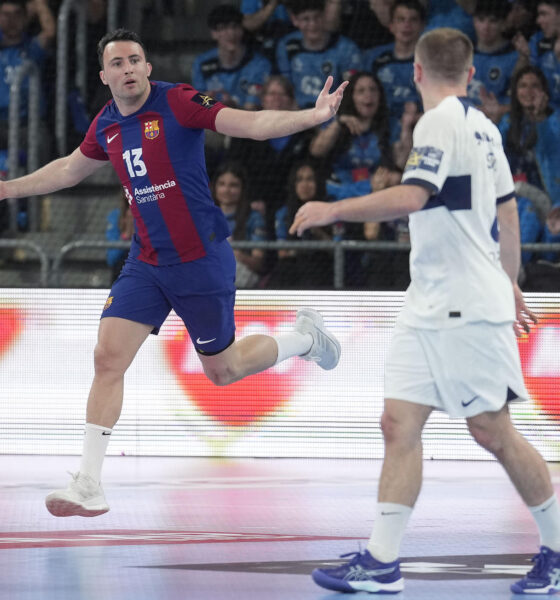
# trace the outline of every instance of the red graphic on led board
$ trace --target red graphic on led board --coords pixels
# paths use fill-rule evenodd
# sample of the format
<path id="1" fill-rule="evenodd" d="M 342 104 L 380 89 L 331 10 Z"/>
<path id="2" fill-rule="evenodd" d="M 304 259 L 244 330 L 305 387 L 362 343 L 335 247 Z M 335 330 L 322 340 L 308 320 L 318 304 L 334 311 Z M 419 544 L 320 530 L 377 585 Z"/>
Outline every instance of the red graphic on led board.
<path id="1" fill-rule="evenodd" d="M 539 316 L 539 323 L 532 328 L 531 333 L 520 338 L 518 342 L 522 367 L 527 388 L 534 402 L 550 417 L 556 420 L 560 420 L 560 314 L 546 314 Z"/>
<path id="2" fill-rule="evenodd" d="M 16 308 L 4 308 L 0 307 L 0 357 L 8 350 L 19 335 L 23 328 L 24 320 L 24 316 L 22 311 Z"/>
<path id="3" fill-rule="evenodd" d="M 165 352 L 174 374 L 182 388 L 190 399 L 206 414 L 228 426 L 246 426 L 271 413 L 290 400 L 306 366 L 300 361 L 289 361 L 282 363 L 281 368 L 272 368 L 224 387 L 215 386 L 202 371 L 196 352 L 184 327 L 181 323 L 173 337 L 165 342 Z M 235 317 L 237 329 L 236 335 L 238 339 L 250 333 L 261 332 L 271 335 L 277 333 L 286 325 L 292 326 L 295 318 L 295 312 L 268 310 L 260 311 L 236 310 Z"/>

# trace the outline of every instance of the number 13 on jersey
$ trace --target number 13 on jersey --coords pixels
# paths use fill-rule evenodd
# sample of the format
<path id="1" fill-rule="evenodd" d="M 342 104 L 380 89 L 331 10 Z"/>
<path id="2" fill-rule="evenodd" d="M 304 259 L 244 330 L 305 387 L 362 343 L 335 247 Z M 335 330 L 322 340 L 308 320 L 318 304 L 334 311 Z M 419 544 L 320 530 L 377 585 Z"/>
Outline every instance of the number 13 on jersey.
<path id="1" fill-rule="evenodd" d="M 142 148 L 132 148 L 134 149 L 125 151 L 122 155 L 126 165 L 128 173 L 130 178 L 146 175 L 147 171 L 144 161 L 142 159 Z"/>

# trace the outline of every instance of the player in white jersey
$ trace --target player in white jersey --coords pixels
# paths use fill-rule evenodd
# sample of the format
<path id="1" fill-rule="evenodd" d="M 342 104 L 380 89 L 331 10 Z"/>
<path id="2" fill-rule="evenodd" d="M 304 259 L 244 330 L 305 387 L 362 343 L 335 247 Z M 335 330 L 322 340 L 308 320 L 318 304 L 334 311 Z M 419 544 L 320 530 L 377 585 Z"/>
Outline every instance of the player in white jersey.
<path id="1" fill-rule="evenodd" d="M 381 423 L 385 444 L 385 455 L 379 486 L 374 528 L 366 550 L 335 569 L 316 569 L 312 575 L 317 584 L 336 591 L 398 592 L 404 589 L 397 556 L 405 528 L 420 490 L 422 478 L 422 429 L 433 408 L 444 410 L 452 417 L 465 417 L 472 437 L 500 461 L 537 523 L 542 543 L 531 571 L 511 588 L 516 593 L 548 594 L 560 590 L 560 508 L 545 461 L 512 425 L 508 409 L 508 401 L 527 399 L 515 337 L 537 319 L 526 306 L 517 283 L 520 257 L 519 225 L 512 178 L 497 128 L 466 99 L 467 86 L 474 73 L 472 43 L 458 30 L 443 28 L 424 33 L 415 49 L 414 77 L 426 111 L 414 130 L 413 147 L 400 185 L 364 196 L 333 203 L 311 202 L 300 208 L 289 232 L 301 235 L 306 229 L 339 221 L 384 221 L 410 215 L 411 249 L 411 281 L 388 353 L 385 372 L 385 405 Z"/>

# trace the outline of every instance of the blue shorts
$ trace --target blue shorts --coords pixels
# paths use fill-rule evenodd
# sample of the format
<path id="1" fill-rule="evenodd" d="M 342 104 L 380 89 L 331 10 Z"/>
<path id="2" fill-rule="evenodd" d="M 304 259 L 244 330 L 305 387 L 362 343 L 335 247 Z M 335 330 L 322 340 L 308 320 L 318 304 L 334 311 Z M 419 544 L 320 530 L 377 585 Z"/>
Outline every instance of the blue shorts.
<path id="1" fill-rule="evenodd" d="M 227 240 L 212 245 L 206 256 L 194 261 L 164 266 L 152 266 L 129 256 L 118 278 L 113 285 L 101 317 L 118 317 L 153 326 L 152 333 L 156 335 L 172 308 L 184 322 L 195 348 L 202 354 L 217 354 L 233 343 L 235 334 L 234 310 L 235 298 L 235 257 Z"/>

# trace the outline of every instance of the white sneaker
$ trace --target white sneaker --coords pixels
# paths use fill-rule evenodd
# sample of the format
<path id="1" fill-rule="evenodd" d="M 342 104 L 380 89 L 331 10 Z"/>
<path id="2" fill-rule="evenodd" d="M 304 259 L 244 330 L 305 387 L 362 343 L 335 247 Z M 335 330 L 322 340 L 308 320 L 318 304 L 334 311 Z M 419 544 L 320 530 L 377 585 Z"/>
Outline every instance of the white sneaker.
<path id="1" fill-rule="evenodd" d="M 311 348 L 306 354 L 301 356 L 302 359 L 315 362 L 322 368 L 326 370 L 330 370 L 336 367 L 339 361 L 341 349 L 340 344 L 334 335 L 324 327 L 323 319 L 320 313 L 313 309 L 300 309 L 297 313 L 295 325 L 295 330 L 303 334 L 310 333 L 313 338 L 313 343 Z"/>
<path id="2" fill-rule="evenodd" d="M 56 490 L 49 494 L 45 500 L 46 507 L 51 514 L 58 517 L 76 516 L 91 517 L 97 516 L 105 513 L 109 511 L 109 507 L 106 501 L 103 490 L 100 483 L 95 482 L 89 475 L 79 473 L 71 474 L 72 480 L 66 489 Z"/>

